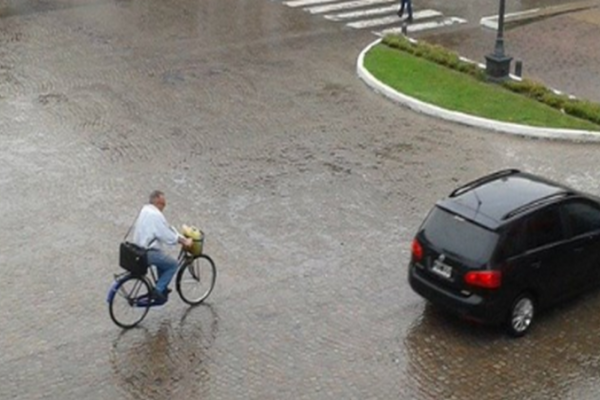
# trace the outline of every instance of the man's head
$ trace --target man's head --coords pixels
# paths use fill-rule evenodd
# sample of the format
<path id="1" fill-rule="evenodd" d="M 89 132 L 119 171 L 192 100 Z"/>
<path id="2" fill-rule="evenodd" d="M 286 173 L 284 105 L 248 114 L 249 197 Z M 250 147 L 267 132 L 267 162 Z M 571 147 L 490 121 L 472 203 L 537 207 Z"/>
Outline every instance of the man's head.
<path id="1" fill-rule="evenodd" d="M 166 201 L 165 197 L 164 192 L 163 192 L 159 190 L 154 190 L 150 195 L 149 200 L 150 204 L 152 204 L 155 206 L 162 212 L 166 205 Z"/>

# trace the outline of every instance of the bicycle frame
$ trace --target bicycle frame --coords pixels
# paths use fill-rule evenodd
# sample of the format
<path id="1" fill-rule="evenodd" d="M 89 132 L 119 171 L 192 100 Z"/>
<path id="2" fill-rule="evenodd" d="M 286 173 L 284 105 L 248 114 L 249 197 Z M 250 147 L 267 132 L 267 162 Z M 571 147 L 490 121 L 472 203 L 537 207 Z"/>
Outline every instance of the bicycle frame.
<path id="1" fill-rule="evenodd" d="M 147 273 L 139 278 L 146 281 L 152 291 L 155 287 L 158 280 L 158 272 L 155 265 L 149 265 Z M 114 280 L 113 284 L 109 290 L 106 301 L 110 303 L 115 296 L 117 287 L 122 280 L 130 276 L 130 272 L 126 271 L 118 274 L 114 274 Z M 197 257 L 191 255 L 182 249 L 181 249 L 177 259 L 178 262 L 177 271 L 181 269 L 189 267 Z M 190 273 L 194 278 L 199 279 L 194 270 L 190 268 Z"/>
<path id="2" fill-rule="evenodd" d="M 189 266 L 193 261 L 196 257 L 191 256 L 182 249 L 179 254 L 177 260 L 178 261 L 177 268 L 175 275 L 181 269 Z M 150 285 L 151 288 L 155 288 L 156 284 L 158 280 L 158 272 L 156 266 L 152 265 L 149 265 L 148 272 L 144 277 Z M 195 277 L 194 271 L 191 271 L 192 275 Z"/>
<path id="3" fill-rule="evenodd" d="M 126 271 L 114 275 L 114 281 L 109 291 L 107 298 L 109 305 L 109 314 L 115 324 L 125 329 L 129 329 L 140 323 L 145 317 L 150 307 L 164 304 L 164 302 L 152 301 L 152 293 L 160 275 L 156 267 L 151 265 L 145 275 L 132 274 Z M 183 250 L 179 254 L 177 260 L 177 268 L 174 287 L 182 301 L 192 306 L 199 305 L 208 297 L 214 288 L 217 271 L 213 261 L 207 254 L 194 255 Z M 132 309 L 139 309 L 132 313 Z M 204 277 L 205 273 L 209 274 Z"/>

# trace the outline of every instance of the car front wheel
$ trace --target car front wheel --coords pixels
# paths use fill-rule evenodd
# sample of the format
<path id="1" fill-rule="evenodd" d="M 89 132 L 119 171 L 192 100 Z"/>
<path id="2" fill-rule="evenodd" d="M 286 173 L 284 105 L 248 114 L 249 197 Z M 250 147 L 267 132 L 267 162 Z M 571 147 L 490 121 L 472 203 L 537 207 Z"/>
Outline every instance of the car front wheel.
<path id="1" fill-rule="evenodd" d="M 536 310 L 535 309 L 535 302 L 533 297 L 529 294 L 525 293 L 517 297 L 513 303 L 509 312 L 508 327 L 508 333 L 514 337 L 520 337 L 526 334 L 529 330 L 533 322 Z"/>

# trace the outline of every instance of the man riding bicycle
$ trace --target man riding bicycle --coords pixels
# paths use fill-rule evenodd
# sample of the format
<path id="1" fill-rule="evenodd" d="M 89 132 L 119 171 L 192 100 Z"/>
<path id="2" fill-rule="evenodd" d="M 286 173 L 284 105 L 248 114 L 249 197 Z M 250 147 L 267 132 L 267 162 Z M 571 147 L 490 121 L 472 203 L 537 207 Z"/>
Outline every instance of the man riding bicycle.
<path id="1" fill-rule="evenodd" d="M 183 236 L 169 226 L 163 213 L 166 203 L 165 195 L 162 191 L 154 190 L 150 195 L 148 204 L 143 207 L 135 223 L 133 238 L 133 242 L 139 246 L 150 249 L 147 254 L 148 264 L 156 266 L 158 273 L 158 280 L 152 294 L 152 298 L 153 304 L 162 304 L 167 303 L 169 290 L 168 287 L 178 267 L 177 260 L 164 252 L 160 245 L 172 246 L 180 243 L 185 248 L 190 248 L 193 244 L 193 240 Z"/>

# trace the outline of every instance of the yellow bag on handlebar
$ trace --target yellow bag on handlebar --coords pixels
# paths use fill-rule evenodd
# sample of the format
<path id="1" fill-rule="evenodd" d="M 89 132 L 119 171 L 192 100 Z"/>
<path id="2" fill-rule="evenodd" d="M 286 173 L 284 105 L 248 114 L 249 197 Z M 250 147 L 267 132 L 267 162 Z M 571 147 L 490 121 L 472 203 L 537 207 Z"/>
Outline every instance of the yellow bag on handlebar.
<path id="1" fill-rule="evenodd" d="M 191 248 L 186 250 L 195 256 L 198 256 L 202 254 L 204 235 L 202 231 L 197 229 L 196 227 L 192 226 L 183 225 L 182 227 L 181 234 L 187 238 L 191 238 L 193 240 L 193 244 Z"/>

